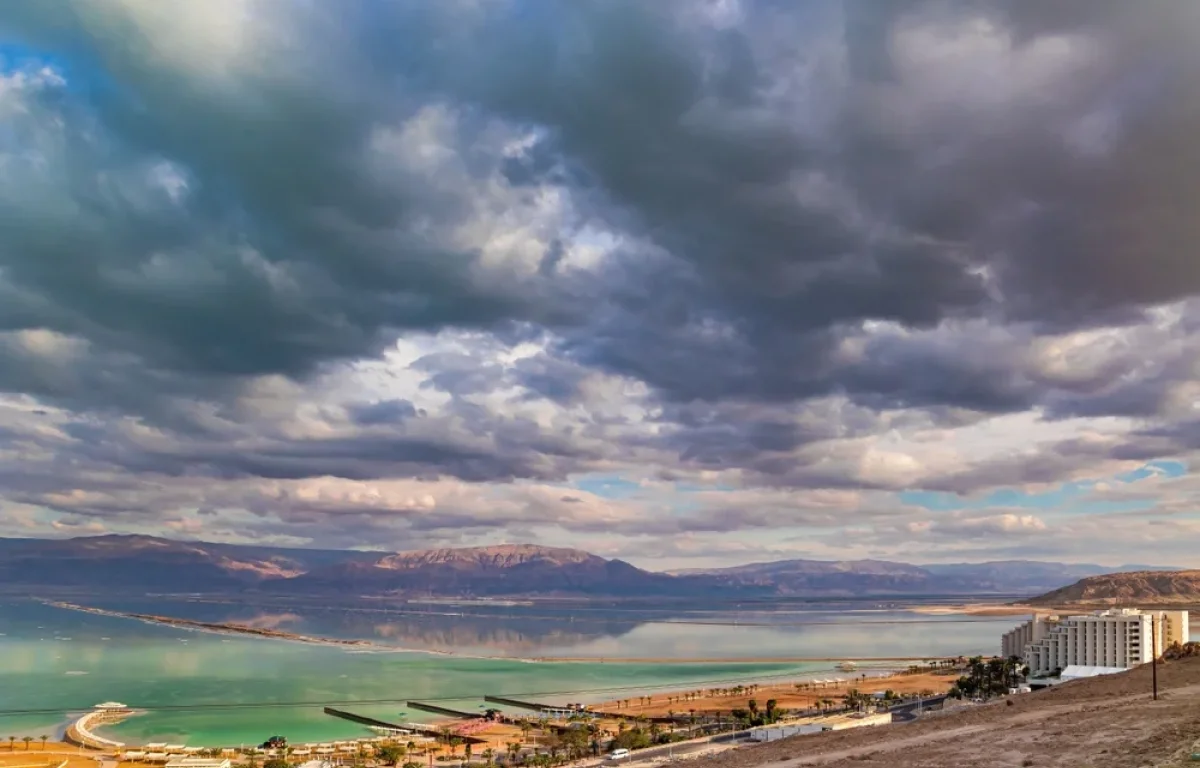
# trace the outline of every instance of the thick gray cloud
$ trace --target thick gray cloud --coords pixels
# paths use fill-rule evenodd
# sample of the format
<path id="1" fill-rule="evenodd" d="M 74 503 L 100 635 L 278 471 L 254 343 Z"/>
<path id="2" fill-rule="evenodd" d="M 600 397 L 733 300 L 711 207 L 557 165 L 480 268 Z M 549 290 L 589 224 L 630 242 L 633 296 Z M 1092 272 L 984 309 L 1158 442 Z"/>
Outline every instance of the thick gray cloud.
<path id="1" fill-rule="evenodd" d="M 28 99 L 20 136 L 43 150 L 39 165 L 9 170 L 10 205 L 24 213 L 6 225 L 5 287 L 24 298 L 7 303 L 5 325 L 75 333 L 167 369 L 224 375 L 305 374 L 326 361 L 374 354 L 403 328 L 493 327 L 530 320 L 560 332 L 562 353 L 644 379 L 672 397 L 792 399 L 847 388 L 864 396 L 911 402 L 955 400 L 990 411 L 1026 408 L 1037 395 L 1007 389 L 969 365 L 933 371 L 937 389 L 889 366 L 847 372 L 829 360 L 842 327 L 871 319 L 924 328 L 952 316 L 1013 316 L 1078 326 L 1118 317 L 1110 312 L 1190 296 L 1200 275 L 1188 253 L 1197 233 L 1185 203 L 1194 193 L 1197 55 L 1185 32 L 1195 11 L 1188 4 L 1085 4 L 1039 14 L 1002 4 L 808 4 L 803 8 L 746 2 L 739 17 L 722 24 L 704 3 L 497 3 L 485 5 L 353 4 L 338 12 L 312 7 L 285 14 L 253 2 L 224 28 L 199 32 L 234 37 L 227 62 L 203 60 L 223 49 L 170 50 L 156 38 L 168 19 L 147 7 L 47 3 L 6 10 L 9 34 L 99 74 L 80 83 L 86 101 L 46 86 Z M 379 135 L 439 101 L 461 112 L 442 138 L 450 148 L 476 147 L 460 156 L 465 183 L 481 184 L 500 173 L 513 197 L 533 182 L 567 190 L 588 213 L 643 239 L 586 287 L 554 276 L 563 245 L 547 236 L 542 270 L 519 279 L 479 273 L 480 252 L 437 236 L 477 214 L 468 193 L 434 184 L 410 165 L 378 166 Z M 531 144 L 502 156 L 489 153 L 485 133 L 495 121 L 536 132 Z M 188 194 L 134 189 L 136 175 L 175 173 Z"/>
<path id="2" fill-rule="evenodd" d="M 0 451 L 51 457 L 66 488 L 85 472 L 253 480 L 456 478 L 470 484 L 567 483 L 584 474 L 629 474 L 734 487 L 975 491 L 1059 482 L 1088 471 L 1195 451 L 1200 226 L 1191 209 L 1200 197 L 1200 50 L 1192 43 L 1200 12 L 1194 3 L 1061 0 L 1053 3 L 716 0 L 277 3 L 51 0 L 0 7 L 0 31 L 16 45 L 0 66 L 0 390 L 21 401 L 20 434 L 0 431 Z M 38 470 L 35 489 L 6 474 L 9 500 L 44 507 L 54 485 Z M 1020 451 L 1008 429 L 999 448 L 988 424 L 1039 424 L 1038 444 Z M 695 530 L 723 530 L 737 515 L 716 501 L 694 514 Z M 643 530 L 688 530 L 688 516 L 670 508 Z M 930 530 L 966 536 L 992 531 L 956 520 Z M 780 517 L 769 504 L 745 516 L 749 528 Z M 525 513 L 491 521 L 495 529 L 534 523 Z M 29 408 L 49 408 L 48 426 L 29 427 Z M 553 519 L 564 503 L 523 506 Z M 827 513 L 781 515 L 814 526 Z"/>

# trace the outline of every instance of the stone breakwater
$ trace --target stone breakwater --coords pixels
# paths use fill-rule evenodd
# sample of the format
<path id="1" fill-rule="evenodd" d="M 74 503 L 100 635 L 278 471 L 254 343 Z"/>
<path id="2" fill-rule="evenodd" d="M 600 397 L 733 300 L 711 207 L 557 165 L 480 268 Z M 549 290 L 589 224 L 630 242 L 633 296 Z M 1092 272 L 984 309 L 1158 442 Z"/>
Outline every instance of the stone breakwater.
<path id="1" fill-rule="evenodd" d="M 136 713 L 131 709 L 123 707 L 102 706 L 83 715 L 67 728 L 65 736 L 66 742 L 93 749 L 107 750 L 123 748 L 126 744 L 96 735 L 91 729 L 98 726 L 117 723 Z"/>

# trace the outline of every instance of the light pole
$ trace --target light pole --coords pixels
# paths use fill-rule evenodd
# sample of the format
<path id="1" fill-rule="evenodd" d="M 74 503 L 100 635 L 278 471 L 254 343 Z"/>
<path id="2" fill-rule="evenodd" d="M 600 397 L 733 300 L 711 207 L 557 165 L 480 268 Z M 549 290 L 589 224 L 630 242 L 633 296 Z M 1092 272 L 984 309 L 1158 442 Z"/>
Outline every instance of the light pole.
<path id="1" fill-rule="evenodd" d="M 1152 636 L 1152 699 L 1156 701 L 1158 697 L 1157 674 L 1158 643 L 1157 636 L 1157 627 L 1158 617 L 1153 617 L 1151 622 Z"/>

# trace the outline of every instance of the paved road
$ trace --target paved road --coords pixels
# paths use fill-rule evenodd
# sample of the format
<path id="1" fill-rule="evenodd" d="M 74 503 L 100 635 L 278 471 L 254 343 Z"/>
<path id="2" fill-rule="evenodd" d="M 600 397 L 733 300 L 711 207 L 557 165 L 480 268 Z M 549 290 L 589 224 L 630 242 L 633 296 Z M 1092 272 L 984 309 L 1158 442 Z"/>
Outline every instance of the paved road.
<path id="1" fill-rule="evenodd" d="M 640 764 L 654 760 L 659 760 L 673 756 L 678 757 L 713 748 L 717 744 L 707 741 L 661 746 L 638 750 L 632 753 L 631 758 L 619 760 L 605 760 L 600 764 L 607 768 L 611 767 Z"/>
<path id="2" fill-rule="evenodd" d="M 946 700 L 947 696 L 943 695 L 924 699 L 922 702 L 915 702 L 899 705 L 894 707 L 890 710 L 893 716 L 893 722 L 899 723 L 908 722 L 917 719 L 917 715 L 921 710 L 939 706 Z"/>

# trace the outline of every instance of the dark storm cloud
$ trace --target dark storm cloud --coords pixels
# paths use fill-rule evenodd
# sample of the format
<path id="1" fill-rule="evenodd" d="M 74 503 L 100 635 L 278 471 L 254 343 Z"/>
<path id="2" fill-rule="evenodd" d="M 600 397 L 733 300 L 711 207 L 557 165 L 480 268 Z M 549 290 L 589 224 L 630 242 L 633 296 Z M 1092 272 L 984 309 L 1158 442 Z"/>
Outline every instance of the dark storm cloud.
<path id="1" fill-rule="evenodd" d="M 373 426 L 385 424 L 401 423 L 417 415 L 417 410 L 410 401 L 401 399 L 393 399 L 355 406 L 351 410 L 351 417 L 357 424 L 365 426 Z"/>
<path id="2" fill-rule="evenodd" d="M 547 309 L 531 295 L 510 295 L 502 284 L 480 285 L 471 273 L 479 254 L 445 248 L 412 233 L 419 221 L 458 222 L 462 202 L 432 193 L 419 180 L 376 175 L 363 154 L 375 128 L 410 118 L 422 104 L 371 75 L 349 47 L 307 47 L 325 34 L 321 25 L 354 19 L 311 8 L 312 14 L 264 19 L 263 58 L 222 77 L 215 62 L 179 62 L 121 9 L 99 3 L 54 3 L 6 9 L 0 21 L 13 36 L 73 62 L 71 90 L 52 86 L 38 90 L 17 126 L 45 153 L 51 168 L 15 166 L 14 173 L 41 174 L 33 195 L 9 182 L 1 264 L 4 291 L 20 297 L 0 310 L 0 326 L 49 328 L 132 353 L 166 369 L 231 376 L 266 373 L 304 375 L 325 361 L 375 354 L 394 331 L 494 324 L 514 318 L 541 317 Z M 130 197 L 112 177 L 133 187 L 152 158 L 168 158 L 187 186 L 187 196 Z M 42 136 L 56 122 L 62 129 Z"/>
<path id="3" fill-rule="evenodd" d="M 503 114 L 551 127 L 551 142 L 568 163 L 578 163 L 638 230 L 682 262 L 611 290 L 607 311 L 579 334 L 567 333 L 562 350 L 578 359 L 642 378 L 678 399 L 739 397 L 786 399 L 847 389 L 869 401 L 920 404 L 944 402 L 995 411 L 1019 411 L 1039 401 L 1040 389 L 949 359 L 925 379 L 887 367 L 845 372 L 827 360 L 839 327 L 874 318 L 922 328 L 953 317 L 1019 318 L 1065 328 L 1138 320 L 1138 307 L 1190 296 L 1200 288 L 1200 261 L 1190 256 L 1199 233 L 1187 202 L 1196 197 L 1199 61 L 1189 33 L 1198 19 L 1191 4 L 1154 3 L 1144 6 L 1103 2 L 1042 10 L 1004 3 L 806 4 L 756 4 L 739 30 L 707 30 L 687 4 L 585 3 L 536 7 L 538 14 L 494 17 L 485 43 L 447 64 L 454 89 Z M 843 28 L 852 67 L 842 70 L 842 50 L 829 51 L 828 35 Z M 950 46 L 957 59 L 935 61 L 925 49 Z M 662 274 L 674 289 L 661 291 L 653 280 Z"/>
<path id="4" fill-rule="evenodd" d="M 1026 352 L 1042 333 L 1145 320 L 1144 308 L 1200 292 L 1196 199 L 1200 198 L 1200 49 L 1192 43 L 1200 18 L 1195 3 L 746 2 L 742 18 L 720 22 L 703 2 L 344 3 L 291 5 L 249 3 L 227 48 L 201 45 L 214 32 L 199 25 L 176 40 L 157 35 L 164 8 L 47 1 L 0 8 L 0 31 L 65 66 L 61 81 L 9 90 L 21 102 L 0 142 L 8 158 L 0 193 L 0 331 L 50 330 L 75 340 L 47 348 L 13 335 L 0 344 L 0 387 L 80 408 L 113 407 L 184 433 L 206 429 L 169 397 L 228 404 L 251 377 L 272 373 L 303 380 L 339 361 L 371 357 L 404 332 L 472 329 L 501 341 L 545 339 L 548 350 L 506 372 L 474 351 L 429 353 L 415 365 L 487 446 L 406 432 L 418 415 L 410 402 L 385 401 L 351 410 L 359 434 L 332 439 L 122 453 L 131 468 L 178 473 L 199 465 L 220 476 L 425 476 L 443 472 L 473 481 L 560 477 L 614 454 L 529 421 L 504 421 L 467 400 L 511 384 L 560 404 L 581 405 L 588 371 L 601 368 L 646 383 L 666 429 L 653 440 L 691 466 L 745 466 L 764 475 L 846 486 L 856 481 L 788 454 L 820 441 L 864 437 L 887 426 L 874 411 L 924 408 L 949 420 L 1049 406 L 1051 415 L 1156 414 L 1187 361 L 1114 391 L 1102 384 L 1129 371 L 1131 353 L 1076 380 L 1049 377 Z M 569 213 L 536 231 L 542 250 L 533 269 L 489 265 L 481 244 L 457 237 L 485 211 L 503 221 L 541 185 L 570 200 Z M 455 115 L 429 131 L 457 161 L 460 177 L 398 161 L 377 145 L 436 107 Z M 616 247 L 593 273 L 570 274 L 567 242 L 585 223 L 615 233 Z M 860 411 L 804 422 L 806 400 L 845 394 Z M 1068 467 L 1042 464 L 994 471 L 1038 481 Z M 943 480 L 945 488 L 970 488 L 994 476 L 985 469 Z M 937 328 L 972 322 L 981 332 L 936 337 Z"/>

